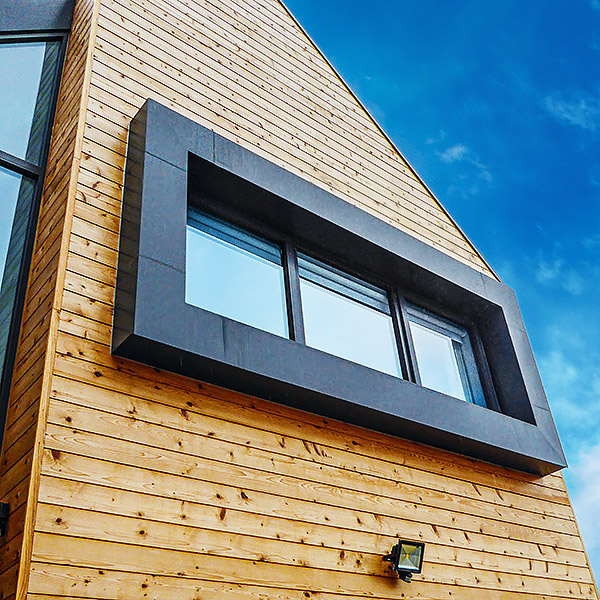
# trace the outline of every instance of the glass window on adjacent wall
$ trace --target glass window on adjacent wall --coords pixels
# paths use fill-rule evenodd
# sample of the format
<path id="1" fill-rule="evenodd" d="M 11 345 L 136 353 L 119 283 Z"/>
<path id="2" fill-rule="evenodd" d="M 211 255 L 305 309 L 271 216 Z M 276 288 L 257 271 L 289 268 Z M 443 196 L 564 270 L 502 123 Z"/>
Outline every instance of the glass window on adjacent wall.
<path id="1" fill-rule="evenodd" d="M 28 254 L 31 250 L 38 201 L 41 194 L 52 114 L 57 93 L 59 75 L 65 39 L 65 35 L 41 34 L 0 35 L 0 82 L 2 89 L 0 96 L 0 274 L 1 278 L 0 297 L 0 375 L 3 396 L 7 394 L 10 377 L 9 355 L 14 347 L 20 319 L 18 306 L 24 295 L 24 287 L 28 271 Z"/>

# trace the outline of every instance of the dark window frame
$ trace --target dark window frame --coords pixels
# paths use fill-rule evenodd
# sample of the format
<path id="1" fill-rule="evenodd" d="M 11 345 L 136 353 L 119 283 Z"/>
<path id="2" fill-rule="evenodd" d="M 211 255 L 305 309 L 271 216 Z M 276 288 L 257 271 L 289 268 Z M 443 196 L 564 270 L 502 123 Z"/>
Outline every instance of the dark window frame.
<path id="1" fill-rule="evenodd" d="M 0 167 L 34 181 L 35 188 L 27 220 L 25 239 L 17 282 L 0 383 L 0 449 L 2 448 L 11 386 L 28 280 L 50 146 L 51 135 L 58 98 L 61 78 L 74 8 L 74 0 L 5 0 L 0 11 L 0 43 L 19 43 L 56 41 L 61 43 L 53 74 L 53 86 L 41 148 L 39 163 L 36 164 L 0 150 Z"/>
<path id="2" fill-rule="evenodd" d="M 509 467 L 541 475 L 567 466 L 513 293 L 508 287 L 272 163 L 149 99 L 131 123 L 127 158 L 113 334 L 113 354 L 264 398 Z M 472 337 L 474 349 L 485 354 L 500 410 L 492 410 L 454 398 L 185 304 L 185 233 L 188 203 L 273 241 L 279 239 L 342 269 L 374 283 L 389 281 L 409 301 L 478 332 Z M 297 269 L 288 247 L 286 268 Z M 410 374 L 414 366 L 409 358 L 403 368 Z M 395 311 L 404 299 L 393 295 Z M 407 323 L 399 317 L 397 328 L 406 329 Z M 292 303 L 291 315 L 300 308 Z"/>

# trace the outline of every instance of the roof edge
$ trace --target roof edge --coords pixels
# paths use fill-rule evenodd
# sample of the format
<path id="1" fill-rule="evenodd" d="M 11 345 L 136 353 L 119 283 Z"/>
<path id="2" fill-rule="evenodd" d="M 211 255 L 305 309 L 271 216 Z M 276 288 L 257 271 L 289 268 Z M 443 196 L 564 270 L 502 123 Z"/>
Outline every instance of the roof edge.
<path id="1" fill-rule="evenodd" d="M 446 216 L 459 232 L 465 241 L 497 281 L 502 280 L 452 216 L 410 163 L 394 142 L 349 85 L 306 30 L 286 5 L 284 0 L 277 0 L 291 19 L 314 48 L 327 64 L 334 74 L 339 80 L 375 126 L 380 133 L 390 145 L 394 151 L 405 164 Z"/>

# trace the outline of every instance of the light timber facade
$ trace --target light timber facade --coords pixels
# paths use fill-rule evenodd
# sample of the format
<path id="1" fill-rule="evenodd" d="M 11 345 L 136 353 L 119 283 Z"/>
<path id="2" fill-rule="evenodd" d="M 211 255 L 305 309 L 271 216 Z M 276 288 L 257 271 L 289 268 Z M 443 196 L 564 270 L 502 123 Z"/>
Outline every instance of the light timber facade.
<path id="1" fill-rule="evenodd" d="M 0 538 L 0 600 L 95 599 L 258 600 L 444 598 L 507 600 L 598 599 L 598 593 L 560 470 L 565 463 L 514 298 L 279 0 L 64 0 L 11 2 L 0 13 L 0 43 L 33 42 L 48 35 L 65 40 L 45 168 L 36 169 L 39 189 L 19 299 L 12 310 L 2 401 L 6 413 L 0 468 L 0 501 L 11 506 L 6 535 Z M 276 335 L 184 300 L 186 246 L 186 231 L 241 249 L 281 273 L 284 326 Z M 388 325 L 396 364 L 385 368 L 331 351 L 312 335 L 307 291 L 314 283 L 359 303 Z M 453 348 L 459 393 L 429 381 L 423 339 L 433 331 Z M 410 585 L 399 580 L 382 559 L 399 538 L 426 542 L 423 570 Z M 24 174 L 27 166 L 0 153 L 0 167 Z"/>

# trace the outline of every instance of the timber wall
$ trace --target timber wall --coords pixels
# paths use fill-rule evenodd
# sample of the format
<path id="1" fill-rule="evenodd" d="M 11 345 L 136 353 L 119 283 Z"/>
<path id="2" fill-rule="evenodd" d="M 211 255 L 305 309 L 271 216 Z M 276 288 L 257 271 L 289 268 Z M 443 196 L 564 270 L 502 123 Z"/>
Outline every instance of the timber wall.
<path id="1" fill-rule="evenodd" d="M 55 332 L 50 323 L 57 320 L 61 300 L 56 293 L 60 275 L 60 254 L 67 241 L 63 235 L 69 192 L 76 183 L 77 167 L 75 163 L 77 134 L 85 99 L 84 73 L 89 47 L 93 2 L 79 2 L 75 10 L 60 89 L 35 242 L 9 402 L 0 466 L 0 501 L 10 504 L 11 512 L 6 536 L 0 539 L 0 600 L 8 600 L 15 596 L 19 571 L 28 570 L 30 546 L 39 476 L 39 460 L 42 447 L 47 393 L 45 389 L 51 378 L 53 353 Z"/>
<path id="2" fill-rule="evenodd" d="M 53 598 L 218 600 L 384 598 L 482 598 L 497 600 L 598 598 L 561 475 L 537 478 L 259 400 L 111 356 L 110 345 L 123 172 L 128 122 L 149 96 L 489 274 L 484 263 L 275 0 L 99 0 L 99 14 L 89 25 L 96 33 L 91 60 L 73 59 L 89 68 L 89 98 L 81 115 L 81 156 L 74 195 L 57 264 L 59 304 L 46 385 L 41 393 L 47 408 L 39 477 L 39 497 L 30 506 L 32 552 L 30 568 L 20 582 L 20 598 L 47 600 Z M 427 542 L 424 571 L 408 588 L 390 573 L 381 559 L 399 535 Z M 80 1 L 78 11 L 91 10 L 90 2 Z"/>

